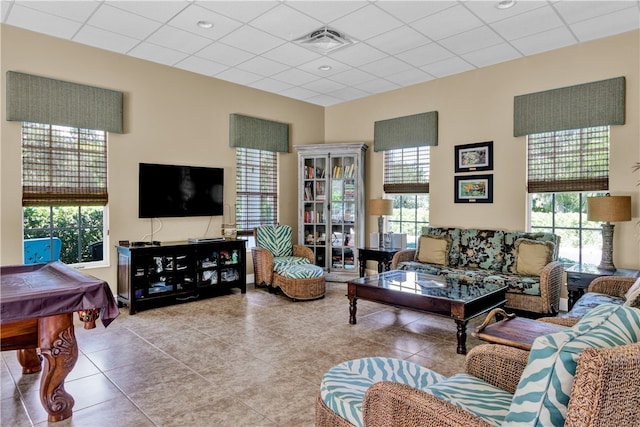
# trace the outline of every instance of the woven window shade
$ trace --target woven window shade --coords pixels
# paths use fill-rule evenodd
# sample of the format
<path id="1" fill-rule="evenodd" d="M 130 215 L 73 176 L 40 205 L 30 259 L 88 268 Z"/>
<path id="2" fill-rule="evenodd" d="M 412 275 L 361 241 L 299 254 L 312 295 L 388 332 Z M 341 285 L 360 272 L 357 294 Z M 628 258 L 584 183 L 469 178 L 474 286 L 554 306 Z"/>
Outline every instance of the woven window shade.
<path id="1" fill-rule="evenodd" d="M 608 125 L 621 125 L 625 123 L 625 77 L 620 77 L 611 79 L 551 90 L 524 95 L 514 97 L 514 137 L 553 131 L 585 128 Z"/>
<path id="2" fill-rule="evenodd" d="M 277 157 L 276 153 L 269 151 L 244 148 L 236 148 L 236 223 L 239 235 L 252 235 L 253 228 L 263 225 L 277 225 Z"/>
<path id="3" fill-rule="evenodd" d="M 608 189 L 609 166 L 609 129 L 605 126 L 592 128 L 536 134 L 528 137 L 528 193 L 555 192 L 588 191 L 599 191 Z"/>
<path id="4" fill-rule="evenodd" d="M 32 123 L 23 123 L 22 132 L 22 172 L 23 206 L 63 206 L 106 205 L 108 201 L 107 182 L 107 153 L 106 132 Z"/>
<path id="5" fill-rule="evenodd" d="M 382 151 L 423 146 L 436 146 L 438 143 L 438 111 L 429 112 L 374 122 L 374 151 Z"/>
<path id="6" fill-rule="evenodd" d="M 7 97 L 6 119 L 10 121 L 18 121 L 58 125 L 86 129 L 94 129 L 117 133 L 123 133 L 123 96 L 122 92 L 78 84 L 16 72 L 8 71 L 6 75 L 7 79 Z"/>
<path id="7" fill-rule="evenodd" d="M 277 152 L 289 152 L 289 124 L 246 116 L 238 114 L 230 114 L 229 129 L 229 143 L 230 147 L 238 147 Z"/>
<path id="8" fill-rule="evenodd" d="M 408 148 L 384 151 L 384 178 L 383 189 L 385 193 L 398 194 L 412 194 L 429 193 L 430 151 L 429 147 L 416 147 L 412 148 Z"/>

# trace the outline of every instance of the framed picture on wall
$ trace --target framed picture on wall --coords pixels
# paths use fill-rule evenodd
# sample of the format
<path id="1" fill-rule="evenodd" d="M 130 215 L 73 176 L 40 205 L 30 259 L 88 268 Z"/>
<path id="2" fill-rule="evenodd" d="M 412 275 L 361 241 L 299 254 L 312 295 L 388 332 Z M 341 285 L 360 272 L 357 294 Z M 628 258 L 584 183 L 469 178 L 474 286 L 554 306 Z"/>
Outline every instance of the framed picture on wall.
<path id="1" fill-rule="evenodd" d="M 462 172 L 485 171 L 493 169 L 493 141 L 488 141 L 473 144 L 459 145 L 454 147 L 455 155 L 455 172 Z"/>
<path id="2" fill-rule="evenodd" d="M 477 175 L 455 176 L 455 194 L 454 199 L 455 203 L 493 203 L 493 175 L 488 174 L 486 175 Z"/>

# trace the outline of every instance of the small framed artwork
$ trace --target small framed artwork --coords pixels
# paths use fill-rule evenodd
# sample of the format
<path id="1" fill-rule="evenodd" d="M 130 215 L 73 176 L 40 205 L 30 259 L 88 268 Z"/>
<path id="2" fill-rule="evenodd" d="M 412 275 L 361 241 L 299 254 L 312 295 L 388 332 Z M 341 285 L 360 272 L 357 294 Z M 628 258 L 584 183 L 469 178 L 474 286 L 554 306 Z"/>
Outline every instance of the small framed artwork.
<path id="1" fill-rule="evenodd" d="M 455 154 L 455 172 L 462 172 L 485 171 L 493 169 L 493 141 L 454 146 Z"/>
<path id="2" fill-rule="evenodd" d="M 493 203 L 493 175 L 489 174 L 485 175 L 477 175 L 455 176 L 455 203 Z"/>

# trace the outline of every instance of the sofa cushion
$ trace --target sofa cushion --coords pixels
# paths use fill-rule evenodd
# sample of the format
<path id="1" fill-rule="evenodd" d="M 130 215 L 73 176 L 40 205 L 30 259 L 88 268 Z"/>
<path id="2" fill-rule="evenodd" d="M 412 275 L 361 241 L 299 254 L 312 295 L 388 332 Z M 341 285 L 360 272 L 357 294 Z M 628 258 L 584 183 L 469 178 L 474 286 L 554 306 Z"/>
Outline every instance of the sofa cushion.
<path id="1" fill-rule="evenodd" d="M 489 423 L 497 426 L 501 424 L 509 409 L 513 396 L 512 394 L 506 391 L 485 382 L 480 379 L 468 374 L 457 374 L 451 377 L 438 382 L 428 387 L 426 392 L 465 410 L 483 419 Z"/>
<path id="2" fill-rule="evenodd" d="M 461 230 L 458 228 L 434 227 L 429 226 L 422 228 L 422 235 L 435 236 L 447 236 L 451 238 L 451 245 L 448 259 L 449 263 L 448 266 L 457 266 L 459 262 L 460 256 L 460 238 Z"/>
<path id="3" fill-rule="evenodd" d="M 320 393 L 322 400 L 327 407 L 344 419 L 357 426 L 362 426 L 362 403 L 366 390 L 373 384 L 383 381 L 392 381 L 398 383 L 405 384 L 417 389 L 424 390 L 429 386 L 445 379 L 446 377 L 414 363 L 399 359 L 376 357 L 370 357 L 343 362 L 329 369 L 324 375 L 321 381 Z"/>
<path id="4" fill-rule="evenodd" d="M 414 271 L 426 274 L 435 275 L 445 274 L 444 271 L 446 271 L 447 267 L 439 265 L 432 264 L 428 264 L 415 261 L 406 261 L 398 263 L 398 269 L 408 271 Z"/>
<path id="5" fill-rule="evenodd" d="M 285 256 L 281 257 L 274 257 L 274 271 L 277 271 L 282 268 L 293 265 L 297 265 L 310 264 L 309 258 L 290 256 Z"/>
<path id="6" fill-rule="evenodd" d="M 290 226 L 286 225 L 264 225 L 256 228 L 256 232 L 257 246 L 264 248 L 270 251 L 274 257 L 282 257 L 291 256 L 293 251 L 292 230 Z"/>
<path id="7" fill-rule="evenodd" d="M 487 270 L 500 270 L 503 264 L 504 232 L 500 230 L 488 230 L 462 229 L 460 237 L 460 259 L 458 265 L 460 267 L 468 267 L 479 268 Z"/>
<path id="8" fill-rule="evenodd" d="M 538 241 L 551 242 L 555 244 L 553 260 L 557 260 L 558 256 L 560 241 L 560 237 L 552 233 L 542 232 L 537 232 L 505 231 L 504 234 L 503 263 L 502 272 L 508 274 L 515 274 L 516 252 L 515 244 L 518 239 L 523 238 Z"/>
<path id="9" fill-rule="evenodd" d="M 424 235 L 419 238 L 417 251 L 415 260 L 419 262 L 447 266 L 449 263 L 448 259 L 452 242 L 450 236 L 424 236 Z"/>
<path id="10" fill-rule="evenodd" d="M 559 317 L 572 318 L 581 318 L 589 311 L 598 306 L 606 304 L 622 305 L 626 302 L 623 298 L 606 294 L 593 292 L 588 292 L 579 298 L 568 313 L 560 315 Z"/>
<path id="11" fill-rule="evenodd" d="M 493 283 L 508 286 L 507 292 L 510 293 L 530 295 L 535 296 L 541 296 L 540 283 L 540 276 L 525 276 L 514 274 L 490 274 L 483 278 L 484 283 Z"/>
<path id="12" fill-rule="evenodd" d="M 516 252 L 516 258 L 515 269 L 518 274 L 529 276 L 540 276 L 543 268 L 553 260 L 553 256 L 555 249 L 555 243 L 547 241 L 539 241 L 522 238 L 518 238 L 515 244 Z"/>
<path id="13" fill-rule="evenodd" d="M 569 398 L 580 353 L 586 348 L 608 348 L 638 342 L 640 335 L 640 309 L 608 304 L 594 308 L 572 327 L 560 332 L 539 337 L 534 341 L 527 363 L 515 393 L 508 413 L 505 418 L 504 426 L 563 426 L 565 420 Z"/>
<path id="14" fill-rule="evenodd" d="M 625 301 L 624 305 L 637 308 L 640 308 L 640 278 L 638 278 L 625 294 Z"/>

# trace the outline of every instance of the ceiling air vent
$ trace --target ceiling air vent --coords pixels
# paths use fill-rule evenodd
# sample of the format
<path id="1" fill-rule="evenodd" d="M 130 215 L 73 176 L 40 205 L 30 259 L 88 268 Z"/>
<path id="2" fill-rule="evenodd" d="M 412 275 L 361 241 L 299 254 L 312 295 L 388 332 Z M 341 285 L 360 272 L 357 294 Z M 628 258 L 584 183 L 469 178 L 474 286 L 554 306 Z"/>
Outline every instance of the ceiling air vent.
<path id="1" fill-rule="evenodd" d="M 323 27 L 293 41 L 303 46 L 324 54 L 327 54 L 336 50 L 354 43 L 343 34 L 335 30 L 328 27 Z"/>

